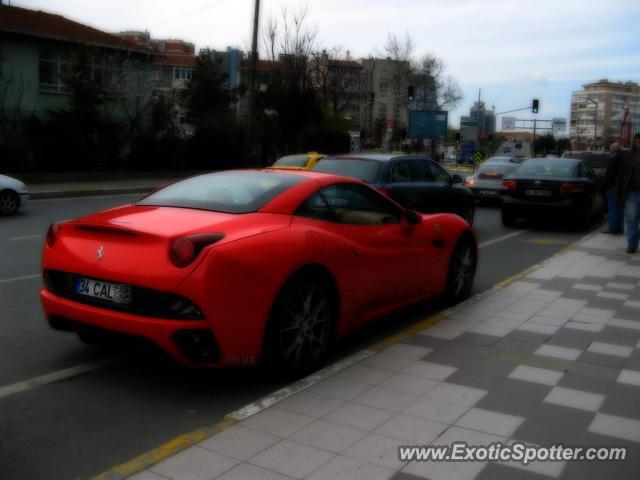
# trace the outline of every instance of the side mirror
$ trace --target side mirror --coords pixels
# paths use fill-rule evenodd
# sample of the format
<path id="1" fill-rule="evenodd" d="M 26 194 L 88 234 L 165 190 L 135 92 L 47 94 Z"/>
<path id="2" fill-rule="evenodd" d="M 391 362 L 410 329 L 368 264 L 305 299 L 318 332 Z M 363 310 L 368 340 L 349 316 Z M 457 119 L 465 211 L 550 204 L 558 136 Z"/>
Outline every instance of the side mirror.
<path id="1" fill-rule="evenodd" d="M 454 174 L 451 178 L 452 185 L 453 184 L 459 184 L 463 183 L 463 180 L 461 176 L 457 174 Z"/>
<path id="2" fill-rule="evenodd" d="M 414 210 L 405 210 L 404 213 L 404 218 L 407 223 L 411 225 L 417 225 L 421 223 L 422 223 L 422 217 L 419 213 Z"/>

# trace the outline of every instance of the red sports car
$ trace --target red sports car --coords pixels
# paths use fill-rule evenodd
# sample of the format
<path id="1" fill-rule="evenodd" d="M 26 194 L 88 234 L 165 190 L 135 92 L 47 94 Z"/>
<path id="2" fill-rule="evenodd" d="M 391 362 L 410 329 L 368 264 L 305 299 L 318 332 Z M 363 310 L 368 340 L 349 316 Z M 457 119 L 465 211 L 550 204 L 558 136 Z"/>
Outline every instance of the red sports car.
<path id="1" fill-rule="evenodd" d="M 44 246 L 43 261 L 44 288 L 39 292 L 49 324 L 55 329 L 75 331 L 87 343 L 114 332 L 149 338 L 178 361 L 192 365 L 221 366 L 254 364 L 263 359 L 288 370 L 305 371 L 317 366 L 331 341 L 368 321 L 402 307 L 445 294 L 455 303 L 469 296 L 475 273 L 477 253 L 475 236 L 468 224 L 455 214 L 423 215 L 404 209 L 373 188 L 357 180 L 322 173 L 267 170 L 244 170 L 205 174 L 176 182 L 131 204 L 51 226 Z"/>

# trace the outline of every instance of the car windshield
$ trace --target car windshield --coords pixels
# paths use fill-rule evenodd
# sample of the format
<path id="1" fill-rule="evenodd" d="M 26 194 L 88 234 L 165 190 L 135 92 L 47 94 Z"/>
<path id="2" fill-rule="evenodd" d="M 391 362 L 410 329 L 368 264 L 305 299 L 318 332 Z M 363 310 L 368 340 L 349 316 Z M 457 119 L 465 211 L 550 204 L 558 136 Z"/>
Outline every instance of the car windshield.
<path id="1" fill-rule="evenodd" d="M 377 178 L 380 164 L 376 160 L 344 158 L 325 158 L 316 164 L 313 170 L 320 172 L 346 176 L 359 179 L 365 182 L 370 183 L 374 182 Z"/>
<path id="2" fill-rule="evenodd" d="M 236 214 L 255 212 L 277 196 L 291 187 L 303 181 L 303 177 L 288 174 L 257 172 L 223 172 L 196 176 L 172 184 L 143 198 L 135 205 L 148 206 L 162 206 L 197 209 Z"/>
<path id="3" fill-rule="evenodd" d="M 537 160 L 525 161 L 516 172 L 518 176 L 547 177 L 577 177 L 577 166 L 576 162 L 559 159 Z"/>
<path id="4" fill-rule="evenodd" d="M 480 178 L 484 178 L 488 179 L 495 178 L 501 178 L 505 177 L 514 171 L 517 165 L 509 164 L 505 164 L 500 163 L 496 164 L 484 164 L 480 166 L 477 173 Z"/>
<path id="5" fill-rule="evenodd" d="M 275 162 L 272 166 L 282 166 L 301 167 L 305 167 L 309 159 L 308 155 L 291 155 L 282 157 Z"/>

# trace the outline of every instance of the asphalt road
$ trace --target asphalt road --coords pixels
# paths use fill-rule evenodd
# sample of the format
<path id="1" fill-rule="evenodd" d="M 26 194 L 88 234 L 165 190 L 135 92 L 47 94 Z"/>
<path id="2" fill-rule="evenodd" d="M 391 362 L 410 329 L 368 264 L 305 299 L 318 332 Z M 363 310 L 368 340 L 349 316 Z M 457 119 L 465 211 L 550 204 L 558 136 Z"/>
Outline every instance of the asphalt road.
<path id="1" fill-rule="evenodd" d="M 52 222 L 128 202 L 136 196 L 113 196 L 33 201 L 15 217 L 0 218 L 0 364 L 0 477 L 4 479 L 52 480 L 90 477 L 158 446 L 176 436 L 218 422 L 226 414 L 282 386 L 282 381 L 270 378 L 258 370 L 227 371 L 189 370 L 174 365 L 158 352 L 134 345 L 123 345 L 99 348 L 85 346 L 72 334 L 52 331 L 47 326 L 38 300 L 40 251 L 48 225 Z M 584 231 L 568 230 L 561 225 L 544 228 L 534 225 L 523 225 L 515 229 L 503 227 L 496 207 L 478 207 L 475 226 L 480 246 L 480 258 L 474 293 L 480 292 L 561 250 L 585 235 Z M 407 310 L 376 322 L 338 345 L 331 356 L 335 360 L 389 335 L 443 308 L 438 301 Z M 64 380 L 35 387 L 26 381 L 43 375 L 60 373 L 72 369 Z M 7 386 L 23 390 L 12 394 L 7 393 Z"/>

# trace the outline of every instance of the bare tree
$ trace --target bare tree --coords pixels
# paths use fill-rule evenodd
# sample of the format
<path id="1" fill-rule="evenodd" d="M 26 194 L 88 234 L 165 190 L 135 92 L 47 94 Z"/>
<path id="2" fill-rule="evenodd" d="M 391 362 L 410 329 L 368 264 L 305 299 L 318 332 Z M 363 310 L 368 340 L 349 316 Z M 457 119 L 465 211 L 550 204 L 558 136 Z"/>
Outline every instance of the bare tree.
<path id="1" fill-rule="evenodd" d="M 417 62 L 413 63 L 412 68 L 414 86 L 416 87 L 416 104 L 425 109 L 433 109 L 442 110 L 446 108 L 455 108 L 463 98 L 462 91 L 456 79 L 450 76 L 445 76 L 445 65 L 443 60 L 432 53 L 427 53 Z"/>
<path id="2" fill-rule="evenodd" d="M 391 81 L 392 91 L 388 100 L 387 105 L 391 105 L 393 124 L 392 134 L 390 139 L 397 143 L 400 139 L 400 131 L 406 127 L 400 124 L 400 113 L 407 108 L 407 103 L 406 88 L 408 87 L 411 74 L 411 60 L 415 46 L 413 41 L 409 34 L 402 39 L 393 34 L 388 34 L 387 41 L 383 48 L 387 58 L 393 61 L 391 75 Z"/>
<path id="3" fill-rule="evenodd" d="M 335 113 L 341 112 L 351 104 L 359 101 L 359 97 L 361 85 L 361 67 L 355 68 L 345 58 L 342 47 L 335 47 L 328 50 L 313 52 L 310 59 L 309 68 L 309 74 L 310 82 L 319 98 L 325 107 Z"/>

